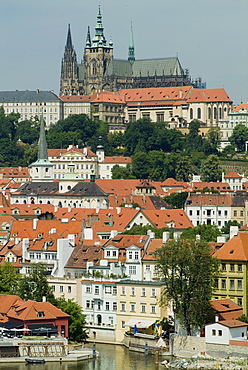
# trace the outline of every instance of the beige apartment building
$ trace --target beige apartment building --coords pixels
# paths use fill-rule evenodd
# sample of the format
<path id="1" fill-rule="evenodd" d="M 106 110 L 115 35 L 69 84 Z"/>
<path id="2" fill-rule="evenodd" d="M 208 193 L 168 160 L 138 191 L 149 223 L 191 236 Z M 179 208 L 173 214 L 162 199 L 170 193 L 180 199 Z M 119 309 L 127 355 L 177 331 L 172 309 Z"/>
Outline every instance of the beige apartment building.
<path id="1" fill-rule="evenodd" d="M 116 320 L 116 341 L 121 342 L 124 338 L 126 331 L 134 331 L 134 324 L 138 326 L 138 322 L 142 321 L 144 327 L 137 330 L 149 334 L 155 334 L 155 324 L 161 321 L 163 317 L 168 316 L 167 308 L 159 306 L 159 301 L 163 287 L 163 283 L 159 281 L 138 281 L 121 279 L 121 281 L 116 283 L 117 287 L 117 294 L 116 299 L 117 303 Z"/>

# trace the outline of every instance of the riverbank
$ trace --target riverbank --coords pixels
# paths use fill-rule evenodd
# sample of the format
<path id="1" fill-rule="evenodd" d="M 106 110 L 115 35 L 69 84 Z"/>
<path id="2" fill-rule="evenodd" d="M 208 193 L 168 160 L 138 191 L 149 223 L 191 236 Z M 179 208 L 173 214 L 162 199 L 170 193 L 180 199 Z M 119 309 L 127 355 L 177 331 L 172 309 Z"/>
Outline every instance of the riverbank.
<path id="1" fill-rule="evenodd" d="M 218 369 L 223 370 L 243 370 L 248 369 L 248 359 L 246 358 L 233 357 L 227 359 L 221 358 L 217 359 L 211 358 L 201 358 L 181 359 L 177 359 L 170 362 L 166 360 L 162 362 L 165 368 L 170 369 L 183 369 L 194 370 L 198 369 L 205 370 L 203 369 L 210 370 Z"/>

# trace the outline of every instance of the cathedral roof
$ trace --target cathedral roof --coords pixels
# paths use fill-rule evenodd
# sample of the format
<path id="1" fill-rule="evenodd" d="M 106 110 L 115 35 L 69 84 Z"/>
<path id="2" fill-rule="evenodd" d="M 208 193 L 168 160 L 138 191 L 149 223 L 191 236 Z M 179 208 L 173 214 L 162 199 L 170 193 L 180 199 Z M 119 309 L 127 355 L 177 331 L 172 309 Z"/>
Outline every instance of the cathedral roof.
<path id="1" fill-rule="evenodd" d="M 135 77 L 139 77 L 158 76 L 179 75 L 183 75 L 183 70 L 177 57 L 172 57 L 170 58 L 147 59 L 141 60 L 136 60 L 131 63 L 127 60 L 121 60 L 115 59 L 111 60 L 104 76 L 110 76 Z"/>

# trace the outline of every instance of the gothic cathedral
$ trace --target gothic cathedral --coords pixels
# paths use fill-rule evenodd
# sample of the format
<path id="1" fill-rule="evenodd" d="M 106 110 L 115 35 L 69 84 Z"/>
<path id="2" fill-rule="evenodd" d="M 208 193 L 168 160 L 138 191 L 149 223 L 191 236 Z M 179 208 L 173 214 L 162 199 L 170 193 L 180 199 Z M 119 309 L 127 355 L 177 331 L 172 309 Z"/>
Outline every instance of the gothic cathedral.
<path id="1" fill-rule="evenodd" d="M 95 35 L 91 41 L 90 29 L 88 28 L 83 60 L 80 65 L 77 61 L 77 57 L 72 43 L 71 30 L 69 24 L 66 44 L 61 68 L 60 91 L 60 95 L 89 95 L 101 90 L 118 91 L 121 89 L 134 88 L 157 87 L 191 85 L 192 83 L 187 72 L 183 70 L 177 57 L 139 60 L 135 60 L 135 53 L 132 26 L 131 28 L 130 41 L 127 60 L 113 59 L 113 43 L 111 39 L 108 44 L 105 38 L 100 5 L 97 17 L 97 23 L 95 29 Z"/>

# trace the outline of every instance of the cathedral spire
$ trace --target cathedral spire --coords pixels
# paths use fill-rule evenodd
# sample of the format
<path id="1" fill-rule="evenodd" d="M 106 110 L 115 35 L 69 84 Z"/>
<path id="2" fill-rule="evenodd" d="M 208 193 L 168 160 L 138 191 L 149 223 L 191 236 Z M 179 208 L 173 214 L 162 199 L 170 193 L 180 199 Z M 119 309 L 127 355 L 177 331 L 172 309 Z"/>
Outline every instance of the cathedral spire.
<path id="1" fill-rule="evenodd" d="M 132 21 L 131 23 L 130 40 L 129 44 L 128 55 L 128 61 L 129 59 L 130 63 L 133 63 L 135 60 L 135 56 L 134 41 L 133 34 Z"/>
<path id="2" fill-rule="evenodd" d="M 43 115 L 42 114 L 40 121 L 40 134 L 38 148 L 38 160 L 48 160 L 47 144 L 46 139 L 45 132 L 45 128 Z"/>
<path id="3" fill-rule="evenodd" d="M 68 24 L 68 32 L 67 37 L 66 48 L 69 49 L 73 49 L 72 42 L 71 32 L 70 28 L 70 24 Z"/>
<path id="4" fill-rule="evenodd" d="M 86 47 L 91 47 L 91 40 L 90 31 L 90 27 L 88 26 L 87 36 L 86 41 Z"/>
<path id="5" fill-rule="evenodd" d="M 95 29 L 95 35 L 92 41 L 92 46 L 106 46 L 106 40 L 104 34 L 104 30 L 102 22 L 102 17 L 101 12 L 100 5 L 99 3 L 99 8 L 97 18 L 97 23 Z"/>

